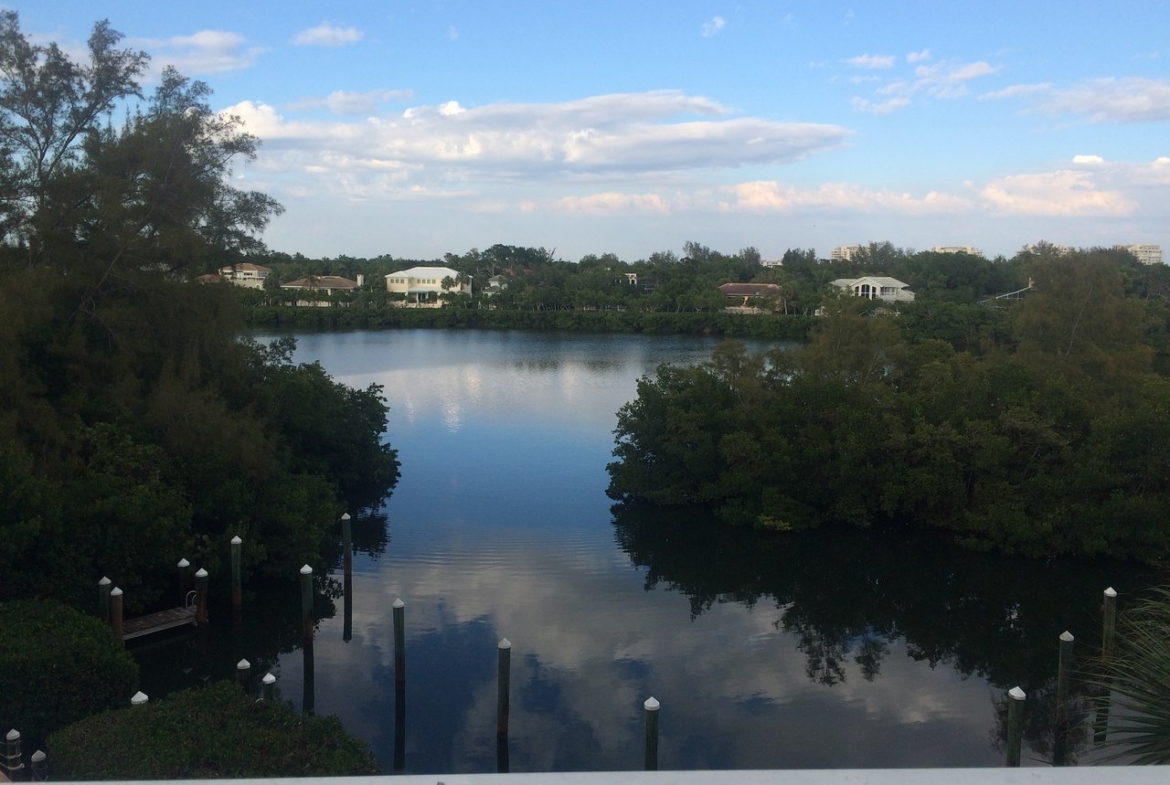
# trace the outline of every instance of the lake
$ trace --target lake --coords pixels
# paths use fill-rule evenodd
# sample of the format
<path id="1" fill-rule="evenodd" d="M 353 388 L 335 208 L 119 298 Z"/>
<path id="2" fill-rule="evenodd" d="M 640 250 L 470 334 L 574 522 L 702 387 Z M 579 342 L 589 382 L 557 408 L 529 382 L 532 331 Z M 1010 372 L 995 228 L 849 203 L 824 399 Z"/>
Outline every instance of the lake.
<path id="1" fill-rule="evenodd" d="M 1030 694 L 1024 765 L 1048 765 L 1052 757 L 1051 714 L 1059 633 L 1072 630 L 1081 656 L 1098 648 L 1100 591 L 1110 585 L 1129 595 L 1150 580 L 1131 566 L 1091 560 L 1040 562 L 958 550 L 946 538 L 909 532 L 817 531 L 797 536 L 723 528 L 695 511 L 614 508 L 605 491 L 617 411 L 658 364 L 705 360 L 717 341 L 689 337 L 587 336 L 409 330 L 301 335 L 296 360 L 318 361 L 338 380 L 356 386 L 381 384 L 390 407 L 388 440 L 398 449 L 403 476 L 383 510 L 357 515 L 352 596 L 343 597 L 338 573 L 318 598 L 319 628 L 309 659 L 298 644 L 295 575 L 282 595 L 251 594 L 239 626 L 213 619 L 211 653 L 193 644 L 142 650 L 144 690 L 163 692 L 196 679 L 230 675 L 239 655 L 274 671 L 281 699 L 339 717 L 349 731 L 369 742 L 385 768 L 429 774 L 496 771 L 497 642 L 512 642 L 508 765 L 513 772 L 642 769 L 644 700 L 660 700 L 659 766 L 664 769 L 1002 766 L 1005 691 L 1018 684 Z M 392 603 L 405 601 L 407 667 L 404 705 L 396 705 Z"/>

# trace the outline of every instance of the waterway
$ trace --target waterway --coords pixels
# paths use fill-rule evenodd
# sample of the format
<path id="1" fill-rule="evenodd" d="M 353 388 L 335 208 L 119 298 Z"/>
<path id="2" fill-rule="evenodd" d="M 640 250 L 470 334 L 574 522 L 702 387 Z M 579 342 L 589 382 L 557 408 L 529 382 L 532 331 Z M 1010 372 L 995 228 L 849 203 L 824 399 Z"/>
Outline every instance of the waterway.
<path id="1" fill-rule="evenodd" d="M 434 331 L 388 331 L 299 335 L 298 361 L 319 361 L 337 380 L 356 386 L 381 385 L 390 407 L 389 441 L 399 451 L 403 477 L 382 510 L 356 512 L 353 592 L 346 598 L 336 572 L 318 599 L 319 629 L 309 659 L 298 638 L 295 575 L 281 596 L 250 594 L 241 621 L 212 627 L 212 654 L 192 643 L 140 653 L 147 693 L 226 675 L 242 655 L 275 674 L 281 699 L 339 717 L 348 730 L 370 743 L 386 770 L 431 774 L 497 771 L 497 643 L 512 642 L 508 766 L 512 772 L 639 769 L 643 764 L 643 702 L 652 696 L 660 702 L 659 759 L 661 769 L 1002 766 L 1005 691 L 1018 683 L 1030 696 L 1024 765 L 1051 765 L 1051 715 L 1059 633 L 1071 629 L 1082 657 L 1099 645 L 1100 591 L 1110 584 L 1129 597 L 1149 579 L 1123 565 L 1097 561 L 1038 562 L 959 550 L 942 537 L 850 531 L 813 532 L 797 536 L 726 529 L 694 511 L 614 509 L 605 491 L 617 411 L 660 363 L 701 362 L 716 342 L 699 338 Z M 404 699 L 396 704 L 392 603 L 405 602 L 407 666 Z"/>

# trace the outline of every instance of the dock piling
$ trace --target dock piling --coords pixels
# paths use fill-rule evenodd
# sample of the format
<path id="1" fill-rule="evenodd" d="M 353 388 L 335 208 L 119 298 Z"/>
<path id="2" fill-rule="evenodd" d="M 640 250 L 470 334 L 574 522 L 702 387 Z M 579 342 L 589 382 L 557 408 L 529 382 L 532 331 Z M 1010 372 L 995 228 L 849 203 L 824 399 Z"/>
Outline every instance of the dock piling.
<path id="1" fill-rule="evenodd" d="M 645 756 L 644 767 L 646 771 L 658 771 L 658 728 L 660 703 L 653 696 L 644 702 L 645 740 Z"/>
<path id="2" fill-rule="evenodd" d="M 1021 759 L 1023 727 L 1022 717 L 1023 711 L 1023 705 L 1027 694 L 1017 685 L 1008 692 L 1009 698 L 1007 736 L 1007 767 L 1019 767 Z"/>

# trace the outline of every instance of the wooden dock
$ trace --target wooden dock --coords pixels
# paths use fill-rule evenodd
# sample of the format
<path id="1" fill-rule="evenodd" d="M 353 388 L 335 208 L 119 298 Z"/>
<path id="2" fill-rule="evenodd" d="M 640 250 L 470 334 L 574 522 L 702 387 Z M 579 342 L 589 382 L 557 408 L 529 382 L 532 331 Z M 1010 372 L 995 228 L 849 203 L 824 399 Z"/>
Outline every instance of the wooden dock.
<path id="1" fill-rule="evenodd" d="M 189 605 L 185 607 L 177 607 L 154 613 L 125 620 L 122 626 L 123 632 L 122 639 L 125 641 L 179 627 L 196 624 L 196 611 L 194 606 Z"/>

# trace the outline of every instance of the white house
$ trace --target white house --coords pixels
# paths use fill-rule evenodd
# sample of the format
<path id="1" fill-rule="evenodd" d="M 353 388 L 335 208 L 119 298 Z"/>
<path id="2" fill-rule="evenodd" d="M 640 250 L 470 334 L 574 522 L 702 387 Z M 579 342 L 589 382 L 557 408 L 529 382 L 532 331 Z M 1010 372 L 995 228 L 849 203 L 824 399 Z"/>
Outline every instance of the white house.
<path id="1" fill-rule="evenodd" d="M 391 273 L 385 276 L 386 286 L 388 292 L 406 295 L 408 303 L 438 307 L 443 304 L 439 297 L 445 292 L 471 294 L 471 277 L 447 267 L 415 267 L 409 269 Z M 443 282 L 448 278 L 454 283 L 449 287 L 444 289 Z"/>
<path id="2" fill-rule="evenodd" d="M 250 263 L 241 263 L 233 265 L 228 265 L 220 268 L 219 273 L 223 278 L 234 285 L 249 288 L 262 289 L 266 278 L 271 273 L 271 269 L 263 266 Z"/>
<path id="3" fill-rule="evenodd" d="M 907 284 L 891 277 L 875 276 L 869 276 L 855 279 L 835 279 L 832 284 L 849 291 L 855 296 L 871 299 L 878 299 L 889 302 L 907 302 L 914 301 L 915 297 L 914 293 L 909 290 Z"/>

